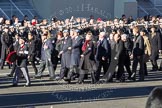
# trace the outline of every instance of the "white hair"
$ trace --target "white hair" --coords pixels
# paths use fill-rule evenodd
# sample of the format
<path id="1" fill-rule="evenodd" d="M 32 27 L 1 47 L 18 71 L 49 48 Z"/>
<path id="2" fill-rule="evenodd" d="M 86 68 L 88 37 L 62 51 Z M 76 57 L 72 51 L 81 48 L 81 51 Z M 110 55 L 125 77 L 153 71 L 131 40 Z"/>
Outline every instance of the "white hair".
<path id="1" fill-rule="evenodd" d="M 128 35 L 126 34 L 122 34 L 121 37 L 123 39 L 127 39 Z"/>
<path id="2" fill-rule="evenodd" d="M 100 32 L 100 35 L 105 36 L 107 34 L 104 32 Z"/>

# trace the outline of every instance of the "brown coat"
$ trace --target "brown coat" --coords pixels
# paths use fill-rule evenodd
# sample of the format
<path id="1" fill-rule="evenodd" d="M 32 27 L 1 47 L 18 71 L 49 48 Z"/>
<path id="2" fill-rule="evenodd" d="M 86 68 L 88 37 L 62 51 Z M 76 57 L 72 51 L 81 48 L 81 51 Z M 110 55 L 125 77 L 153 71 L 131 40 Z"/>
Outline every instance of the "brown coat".
<path id="1" fill-rule="evenodd" d="M 149 39 L 147 36 L 143 36 L 144 42 L 144 51 L 145 49 L 144 54 L 144 63 L 148 62 L 149 59 L 151 54 L 151 47 Z"/>

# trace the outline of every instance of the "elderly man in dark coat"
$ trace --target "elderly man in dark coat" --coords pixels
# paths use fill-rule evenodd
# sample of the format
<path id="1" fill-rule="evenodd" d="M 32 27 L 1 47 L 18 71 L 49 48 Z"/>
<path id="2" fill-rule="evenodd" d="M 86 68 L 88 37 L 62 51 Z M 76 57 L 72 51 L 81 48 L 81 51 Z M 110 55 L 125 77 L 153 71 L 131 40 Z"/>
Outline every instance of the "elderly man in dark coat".
<path id="1" fill-rule="evenodd" d="M 61 54 L 61 68 L 60 77 L 61 79 L 65 79 L 66 81 L 68 73 L 70 69 L 71 57 L 71 50 L 67 49 L 72 46 L 72 40 L 70 36 L 69 35 L 68 30 L 64 30 L 63 32 L 64 38 L 62 48 L 59 54 L 60 56 Z"/>
<path id="2" fill-rule="evenodd" d="M 103 66 L 104 74 L 107 72 L 108 68 L 108 64 L 110 52 L 109 49 L 110 48 L 109 43 L 106 37 L 106 33 L 104 32 L 100 32 L 99 37 L 99 41 L 98 39 L 96 53 L 95 57 L 97 65 L 96 78 L 97 81 L 99 81 L 100 77 L 101 69 Z"/>

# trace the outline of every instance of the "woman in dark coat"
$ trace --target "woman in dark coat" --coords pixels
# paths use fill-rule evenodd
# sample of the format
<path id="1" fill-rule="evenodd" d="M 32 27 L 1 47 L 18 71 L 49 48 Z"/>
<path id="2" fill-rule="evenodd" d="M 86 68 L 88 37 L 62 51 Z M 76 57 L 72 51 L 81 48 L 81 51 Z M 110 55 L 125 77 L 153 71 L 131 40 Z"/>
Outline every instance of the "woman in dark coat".
<path id="1" fill-rule="evenodd" d="M 62 32 L 58 31 L 60 32 L 57 32 L 56 37 L 57 37 L 55 50 L 54 59 L 55 57 L 54 66 L 54 70 L 56 70 L 58 62 L 61 61 L 61 57 L 62 56 L 58 57 L 59 53 L 61 50 L 63 42 L 63 36 Z"/>
<path id="2" fill-rule="evenodd" d="M 94 54 L 95 56 L 94 51 L 95 53 L 94 49 L 95 51 L 94 46 L 94 44 L 92 40 L 92 33 L 90 32 L 88 33 L 87 33 L 85 41 L 82 47 L 83 54 L 82 52 L 79 68 L 80 66 L 80 70 L 78 82 L 80 84 L 84 82 L 84 77 L 86 73 L 86 71 L 90 72 L 91 74 L 92 79 L 92 83 L 95 83 L 95 77 L 94 73 L 95 69 L 95 63 Z"/>
<path id="3" fill-rule="evenodd" d="M 151 46 L 151 54 L 150 58 L 152 65 L 153 66 L 152 71 L 157 71 L 158 69 L 157 60 L 159 57 L 159 52 L 161 49 L 161 40 L 159 35 L 160 34 L 155 31 L 155 27 L 153 27 L 155 26 L 151 27 L 151 32 L 149 38 Z"/>

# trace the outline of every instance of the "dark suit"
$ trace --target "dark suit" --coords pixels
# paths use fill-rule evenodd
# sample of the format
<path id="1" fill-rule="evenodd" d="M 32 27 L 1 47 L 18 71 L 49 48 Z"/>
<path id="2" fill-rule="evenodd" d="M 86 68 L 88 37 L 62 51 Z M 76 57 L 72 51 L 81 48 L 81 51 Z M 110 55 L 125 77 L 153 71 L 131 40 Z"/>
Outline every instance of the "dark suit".
<path id="1" fill-rule="evenodd" d="M 130 76 L 134 79 L 132 80 L 136 80 L 136 72 L 138 63 L 138 61 L 140 65 L 139 76 L 140 77 L 139 80 L 144 80 L 144 63 L 143 59 L 144 51 L 144 41 L 143 37 L 138 35 L 139 36 L 135 36 L 133 50 L 133 59 L 132 72 L 132 76 Z"/>
<path id="2" fill-rule="evenodd" d="M 61 59 L 61 71 L 60 76 L 61 78 L 66 77 L 67 77 L 68 72 L 70 68 L 71 63 L 70 65 L 71 61 L 71 50 L 68 50 L 68 48 L 72 46 L 72 40 L 70 36 L 66 37 L 63 41 L 63 43 L 61 51 L 63 51 Z"/>
<path id="3" fill-rule="evenodd" d="M 17 58 L 18 56 L 17 61 L 17 66 L 15 71 L 15 75 L 13 80 L 13 84 L 16 85 L 17 85 L 17 84 L 19 80 L 20 72 L 21 70 L 26 80 L 26 85 L 30 85 L 30 79 L 27 67 L 27 62 L 28 50 L 27 45 L 20 46 L 20 44 L 17 51 Z M 20 51 L 23 51 L 23 53 L 20 53 Z"/>
<path id="4" fill-rule="evenodd" d="M 45 69 L 47 65 L 48 69 L 50 76 L 51 79 L 54 79 L 55 75 L 54 74 L 54 70 L 53 65 L 51 59 L 52 52 L 53 48 L 52 41 L 49 39 L 47 39 L 43 44 L 42 42 L 41 55 L 41 61 L 38 71 L 38 75 L 37 73 L 36 77 L 41 77 L 44 70 L 45 70 Z M 46 49 L 44 47 L 45 45 L 49 47 Z"/>
<path id="5" fill-rule="evenodd" d="M 96 55 L 95 56 L 96 61 L 97 65 L 96 78 L 97 81 L 99 81 L 101 70 L 101 69 L 103 66 L 104 74 L 107 72 L 108 66 L 108 62 L 110 53 L 109 48 L 110 48 L 108 40 L 105 38 L 103 40 L 99 40 L 97 43 Z M 106 60 L 102 60 L 102 57 L 106 58 L 104 59 Z"/>

